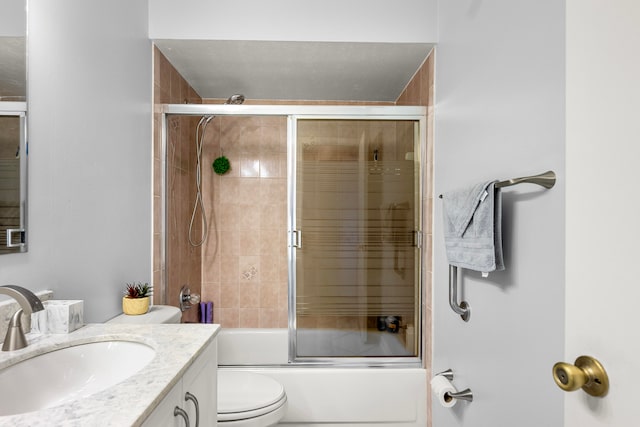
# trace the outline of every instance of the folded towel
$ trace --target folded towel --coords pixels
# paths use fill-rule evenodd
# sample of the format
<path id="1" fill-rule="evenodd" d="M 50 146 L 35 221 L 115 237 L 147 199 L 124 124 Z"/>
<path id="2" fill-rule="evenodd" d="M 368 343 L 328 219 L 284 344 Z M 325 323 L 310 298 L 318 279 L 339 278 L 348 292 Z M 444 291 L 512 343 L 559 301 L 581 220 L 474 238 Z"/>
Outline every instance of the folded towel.
<path id="1" fill-rule="evenodd" d="M 447 257 L 450 265 L 482 272 L 485 277 L 488 272 L 499 270 L 504 270 L 501 233 L 501 190 L 495 187 L 495 181 L 478 184 L 469 188 L 443 194 L 443 200 L 444 234 Z"/>

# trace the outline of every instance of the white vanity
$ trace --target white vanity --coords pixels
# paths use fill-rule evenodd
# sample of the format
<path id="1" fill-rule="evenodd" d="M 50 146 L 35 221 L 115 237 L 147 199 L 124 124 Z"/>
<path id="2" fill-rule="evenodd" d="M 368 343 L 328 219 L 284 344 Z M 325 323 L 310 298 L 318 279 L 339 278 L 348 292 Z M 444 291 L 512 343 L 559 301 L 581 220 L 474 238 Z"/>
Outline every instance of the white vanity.
<path id="1" fill-rule="evenodd" d="M 217 423 L 217 390 L 216 386 L 217 366 L 217 355 L 216 340 L 213 340 L 202 352 L 186 371 L 165 397 L 155 408 L 149 417 L 141 424 L 146 427 L 170 427 L 186 425 L 213 426 Z"/>
<path id="2" fill-rule="evenodd" d="M 29 403 L 22 409 L 16 409 L 16 405 L 6 404 L 0 395 L 0 425 L 23 426 L 168 426 L 186 425 L 183 418 L 188 417 L 190 425 L 195 425 L 199 416 L 199 425 L 215 425 L 217 409 L 216 371 L 217 365 L 217 334 L 220 326 L 209 324 L 107 324 L 88 325 L 70 334 L 29 336 L 29 345 L 24 349 L 0 353 L 0 393 L 8 393 Z M 95 376 L 113 368 L 100 361 L 99 354 L 82 356 L 86 358 L 96 357 L 96 363 L 80 363 L 76 360 L 70 363 L 65 359 L 84 347 L 90 349 L 95 342 L 108 343 L 132 342 L 142 344 L 156 353 L 143 362 L 128 354 L 119 362 L 126 366 L 133 365 L 133 373 L 116 384 L 98 385 L 95 390 L 79 388 L 64 392 L 54 392 L 54 398 L 46 397 L 49 390 L 60 390 L 59 384 L 45 380 L 50 370 L 67 371 L 73 374 L 80 370 L 83 376 L 95 369 Z M 21 372 L 19 378 L 29 375 L 21 381 L 12 378 L 6 385 L 2 380 L 17 364 L 28 359 L 33 369 Z M 56 362 L 37 363 L 55 350 L 77 348 L 62 351 Z M 117 343 L 111 351 L 120 352 Z M 133 346 L 122 346 L 123 350 Z"/>

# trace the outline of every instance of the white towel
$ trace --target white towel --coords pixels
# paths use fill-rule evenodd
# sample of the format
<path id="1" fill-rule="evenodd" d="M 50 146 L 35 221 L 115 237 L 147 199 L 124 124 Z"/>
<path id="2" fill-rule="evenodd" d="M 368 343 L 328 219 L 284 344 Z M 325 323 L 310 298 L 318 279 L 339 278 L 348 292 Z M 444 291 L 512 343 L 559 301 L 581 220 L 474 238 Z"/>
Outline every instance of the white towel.
<path id="1" fill-rule="evenodd" d="M 468 188 L 443 194 L 444 232 L 447 257 L 450 265 L 482 272 L 484 276 L 491 271 L 504 270 L 501 233 L 501 190 L 495 187 L 495 181 L 477 184 Z"/>

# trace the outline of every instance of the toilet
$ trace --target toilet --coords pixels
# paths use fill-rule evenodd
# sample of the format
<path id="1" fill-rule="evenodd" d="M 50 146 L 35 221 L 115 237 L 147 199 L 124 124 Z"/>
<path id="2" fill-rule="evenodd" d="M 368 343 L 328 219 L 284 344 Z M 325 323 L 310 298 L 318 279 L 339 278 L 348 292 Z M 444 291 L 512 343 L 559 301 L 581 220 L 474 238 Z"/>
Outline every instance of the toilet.
<path id="1" fill-rule="evenodd" d="M 283 386 L 273 378 L 261 374 L 245 371 L 240 371 L 221 368 L 218 372 L 218 425 L 223 425 L 229 427 L 268 427 L 276 425 L 282 418 L 286 411 L 287 397 Z M 181 318 L 181 311 L 177 307 L 161 305 L 153 305 L 146 314 L 134 316 L 120 314 L 105 323 L 143 324 L 166 323 L 179 323 Z"/>
<path id="2" fill-rule="evenodd" d="M 283 386 L 273 378 L 260 374 L 251 372 L 223 369 L 218 369 L 218 424 L 230 427 L 267 427 L 276 425 L 284 416 L 286 409 L 287 397 Z"/>

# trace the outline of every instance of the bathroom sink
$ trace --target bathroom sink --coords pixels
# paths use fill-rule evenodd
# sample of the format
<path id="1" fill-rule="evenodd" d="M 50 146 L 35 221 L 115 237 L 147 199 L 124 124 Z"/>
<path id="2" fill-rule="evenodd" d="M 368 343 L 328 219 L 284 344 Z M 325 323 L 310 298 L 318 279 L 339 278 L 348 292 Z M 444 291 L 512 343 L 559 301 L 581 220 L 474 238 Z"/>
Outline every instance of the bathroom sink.
<path id="1" fill-rule="evenodd" d="M 126 341 L 98 341 L 57 349 L 44 353 L 10 366 L 0 371 L 0 416 L 11 415 L 40 410 L 83 398 L 108 388 L 132 376 L 146 366 L 155 357 L 155 349 L 142 343 Z"/>

